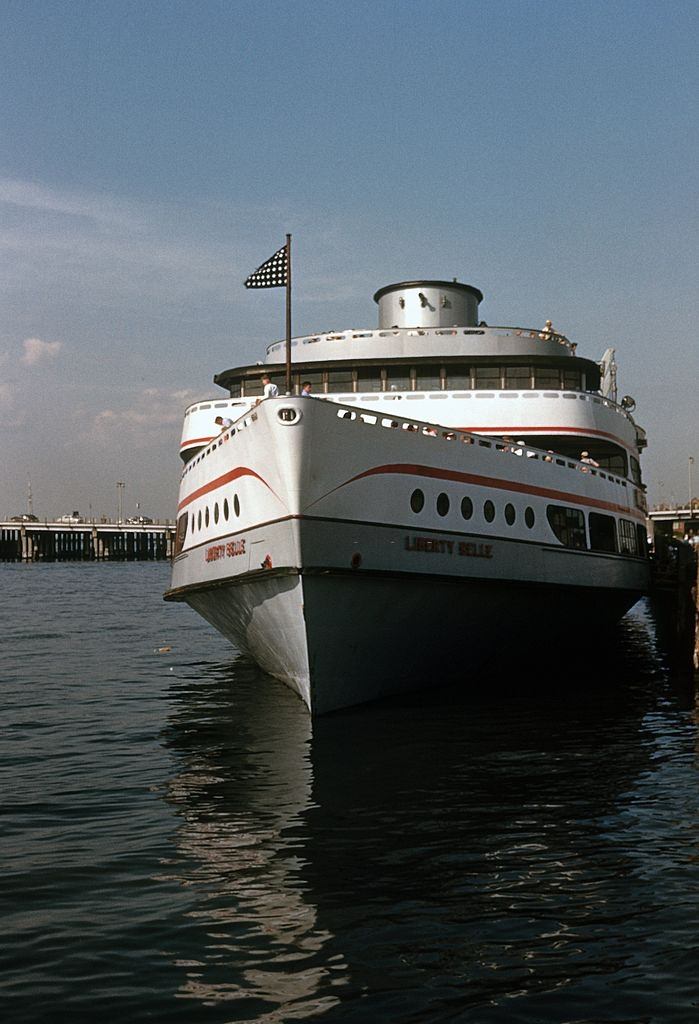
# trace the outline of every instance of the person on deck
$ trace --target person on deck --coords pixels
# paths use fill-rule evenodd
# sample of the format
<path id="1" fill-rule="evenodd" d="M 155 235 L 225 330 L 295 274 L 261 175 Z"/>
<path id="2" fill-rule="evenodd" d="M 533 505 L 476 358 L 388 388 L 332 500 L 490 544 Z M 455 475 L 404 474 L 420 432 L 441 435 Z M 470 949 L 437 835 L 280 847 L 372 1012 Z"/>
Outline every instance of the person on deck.
<path id="1" fill-rule="evenodd" d="M 271 382 L 269 375 L 263 375 L 262 379 L 263 389 L 263 396 L 265 399 L 269 398 L 278 397 L 279 393 L 277 385 Z"/>

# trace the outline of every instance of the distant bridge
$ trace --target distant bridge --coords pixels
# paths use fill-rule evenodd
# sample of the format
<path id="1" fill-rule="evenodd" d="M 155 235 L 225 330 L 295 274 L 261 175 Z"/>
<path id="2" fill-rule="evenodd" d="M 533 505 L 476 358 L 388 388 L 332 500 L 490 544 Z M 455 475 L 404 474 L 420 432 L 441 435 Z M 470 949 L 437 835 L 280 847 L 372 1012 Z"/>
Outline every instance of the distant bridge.
<path id="1" fill-rule="evenodd" d="M 72 524 L 57 522 L 10 521 L 0 521 L 0 561 L 9 562 L 116 561 L 161 561 L 171 559 L 174 548 L 175 526 L 169 523 L 161 524 L 128 525 L 124 523 L 99 523 L 91 522 Z"/>

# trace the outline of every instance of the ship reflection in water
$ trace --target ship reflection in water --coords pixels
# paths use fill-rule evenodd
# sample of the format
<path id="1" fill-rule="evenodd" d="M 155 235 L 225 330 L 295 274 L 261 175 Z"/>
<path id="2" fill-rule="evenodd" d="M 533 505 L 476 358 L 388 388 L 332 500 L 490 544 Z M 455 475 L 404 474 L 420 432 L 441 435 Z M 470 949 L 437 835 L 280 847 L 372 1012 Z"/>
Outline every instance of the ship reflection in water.
<path id="1" fill-rule="evenodd" d="M 269 1024 L 286 1020 L 290 1005 L 303 1017 L 324 1012 L 337 1001 L 330 987 L 343 981 L 345 966 L 341 958 L 323 953 L 331 935 L 317 922 L 317 910 L 304 877 L 305 853 L 296 833 L 312 801 L 311 720 L 294 694 L 263 676 L 257 669 L 242 662 L 224 668 L 178 692 L 178 709 L 165 739 L 182 757 L 183 769 L 172 781 L 168 796 L 183 816 L 171 875 L 196 891 L 195 905 L 190 914 L 197 930 L 206 929 L 207 942 L 194 941 L 197 958 L 178 957 L 178 963 L 187 970 L 180 994 L 210 1005 L 222 1001 L 237 1001 L 235 1020 L 254 1020 Z"/>
<path id="2" fill-rule="evenodd" d="M 673 691 L 644 604 L 620 625 L 616 646 L 580 663 L 580 643 L 575 644 L 576 671 L 566 665 L 541 680 L 481 679 L 480 696 L 445 690 L 341 712 L 312 722 L 294 694 L 241 661 L 176 687 L 176 709 L 164 739 L 181 765 L 168 794 L 183 819 L 167 873 L 189 887 L 191 928 L 172 955 L 184 972 L 180 995 L 207 1006 L 229 1000 L 230 1019 L 269 1022 L 310 1019 L 373 1021 L 544 1021 L 617 1019 L 622 1003 L 624 1020 L 683 1021 L 694 998 L 696 908 L 686 898 L 699 874 L 699 798 L 686 779 L 695 769 L 697 724 L 691 696 Z"/>

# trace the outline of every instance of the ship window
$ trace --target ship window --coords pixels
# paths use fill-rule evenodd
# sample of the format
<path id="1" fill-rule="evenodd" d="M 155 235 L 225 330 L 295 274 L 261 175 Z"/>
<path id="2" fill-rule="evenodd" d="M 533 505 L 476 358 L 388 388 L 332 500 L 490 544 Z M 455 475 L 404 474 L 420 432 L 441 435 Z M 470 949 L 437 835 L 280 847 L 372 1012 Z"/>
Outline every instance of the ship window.
<path id="1" fill-rule="evenodd" d="M 187 513 L 182 514 L 177 521 L 177 526 L 175 546 L 175 555 L 179 554 L 183 547 L 188 528 L 189 517 Z"/>
<path id="2" fill-rule="evenodd" d="M 416 371 L 417 375 L 417 383 L 416 388 L 420 391 L 437 391 L 442 389 L 441 381 L 440 366 L 433 366 L 418 366 Z"/>
<path id="3" fill-rule="evenodd" d="M 635 555 L 639 554 L 636 529 L 635 524 L 627 519 L 619 519 L 619 540 L 621 553 Z"/>
<path id="4" fill-rule="evenodd" d="M 192 513 L 191 518 L 191 524 L 190 528 L 193 533 L 195 529 L 195 517 L 194 513 Z"/>
<path id="5" fill-rule="evenodd" d="M 556 389 L 560 387 L 560 374 L 558 368 L 548 367 L 535 367 L 535 387 L 543 389 Z"/>
<path id="6" fill-rule="evenodd" d="M 350 368 L 328 371 L 328 385 L 327 383 L 328 392 L 333 393 L 354 392 L 354 376 L 353 372 Z"/>
<path id="7" fill-rule="evenodd" d="M 626 464 L 626 457 L 625 453 L 619 452 L 618 453 L 607 455 L 595 453 L 595 457 L 601 467 L 621 476 L 625 476 L 627 471 Z"/>
<path id="8" fill-rule="evenodd" d="M 504 367 L 504 388 L 512 390 L 525 390 L 531 388 L 531 371 L 530 367 L 510 366 Z"/>
<path id="9" fill-rule="evenodd" d="M 197 521 L 197 526 L 198 530 L 201 530 L 202 526 L 202 513 L 199 509 Z"/>
<path id="10" fill-rule="evenodd" d="M 213 514 L 214 518 L 214 522 L 217 524 L 219 520 L 219 506 L 217 501 L 214 505 L 214 512 Z"/>
<path id="11" fill-rule="evenodd" d="M 484 504 L 484 516 L 487 522 L 492 523 L 495 517 L 495 508 L 493 502 L 490 500 L 486 500 Z"/>
<path id="12" fill-rule="evenodd" d="M 578 549 L 586 549 L 585 525 L 583 513 L 579 509 L 554 505 L 547 505 L 547 519 L 557 539 L 566 547 Z"/>
<path id="13" fill-rule="evenodd" d="M 535 521 L 535 514 L 533 509 L 529 506 L 525 509 L 525 513 L 524 515 L 526 526 L 531 529 L 534 525 Z"/>
<path id="14" fill-rule="evenodd" d="M 436 506 L 438 514 L 442 517 L 446 516 L 449 512 L 450 504 L 449 498 L 447 494 L 441 491 L 437 498 Z"/>
<path id="15" fill-rule="evenodd" d="M 486 390 L 495 388 L 500 389 L 500 371 L 498 367 L 479 366 L 474 369 L 475 385 L 476 389 Z"/>
<path id="16" fill-rule="evenodd" d="M 209 508 L 210 507 L 206 506 L 205 511 L 205 524 L 208 528 L 210 520 L 210 515 Z"/>
<path id="17" fill-rule="evenodd" d="M 363 367 L 357 370 L 357 392 L 377 392 L 382 390 L 382 385 L 381 370 L 376 367 Z"/>
<path id="18" fill-rule="evenodd" d="M 638 461 L 635 457 L 631 456 L 630 461 L 631 477 L 635 484 L 639 486 L 641 485 L 641 472 L 640 465 Z"/>
<path id="19" fill-rule="evenodd" d="M 447 367 L 447 386 L 450 390 L 471 389 L 471 377 L 470 366 L 466 365 L 455 365 Z"/>
<path id="20" fill-rule="evenodd" d="M 411 390 L 410 368 L 407 366 L 388 366 L 386 373 L 386 389 L 389 391 L 407 391 Z"/>
<path id="21" fill-rule="evenodd" d="M 231 398 L 237 398 L 241 397 L 241 384 L 239 380 L 238 382 L 232 383 L 229 387 L 229 391 Z"/>
<path id="22" fill-rule="evenodd" d="M 636 524 L 638 553 L 644 557 L 647 555 L 647 536 L 645 527 L 641 524 Z"/>
<path id="23" fill-rule="evenodd" d="M 591 512 L 589 515 L 590 545 L 593 550 L 612 552 L 617 552 L 616 529 L 615 521 L 612 516 Z"/>
<path id="24" fill-rule="evenodd" d="M 240 516 L 240 503 L 237 494 L 234 497 L 233 502 L 234 512 L 237 518 Z"/>
<path id="25" fill-rule="evenodd" d="M 505 507 L 504 513 L 507 524 L 511 526 L 514 525 L 516 518 L 516 512 L 514 507 L 511 503 L 507 503 Z"/>
<path id="26" fill-rule="evenodd" d="M 413 512 L 417 514 L 424 508 L 424 494 L 421 489 L 417 489 L 412 492 L 410 499 L 410 505 Z"/>
<path id="27" fill-rule="evenodd" d="M 223 503 L 223 514 L 226 521 L 229 519 L 229 508 L 228 499 L 226 498 Z"/>
<path id="28" fill-rule="evenodd" d="M 473 512 L 473 505 L 472 500 L 467 496 L 463 496 L 461 503 L 461 512 L 462 516 L 465 520 L 469 520 L 472 516 Z"/>
<path id="29" fill-rule="evenodd" d="M 563 369 L 563 387 L 569 389 L 579 390 L 581 383 L 580 372 L 577 370 L 569 370 Z"/>

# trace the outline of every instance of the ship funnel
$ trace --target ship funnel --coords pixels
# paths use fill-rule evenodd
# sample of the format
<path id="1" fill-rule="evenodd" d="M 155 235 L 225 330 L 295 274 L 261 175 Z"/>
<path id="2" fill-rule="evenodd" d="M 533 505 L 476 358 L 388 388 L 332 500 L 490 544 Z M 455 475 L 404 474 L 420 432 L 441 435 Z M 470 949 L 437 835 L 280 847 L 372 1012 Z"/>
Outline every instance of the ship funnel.
<path id="1" fill-rule="evenodd" d="M 379 328 L 449 327 L 478 326 L 478 307 L 484 296 L 477 288 L 455 281 L 421 280 L 392 284 L 379 289 L 373 296 L 379 307 Z"/>

